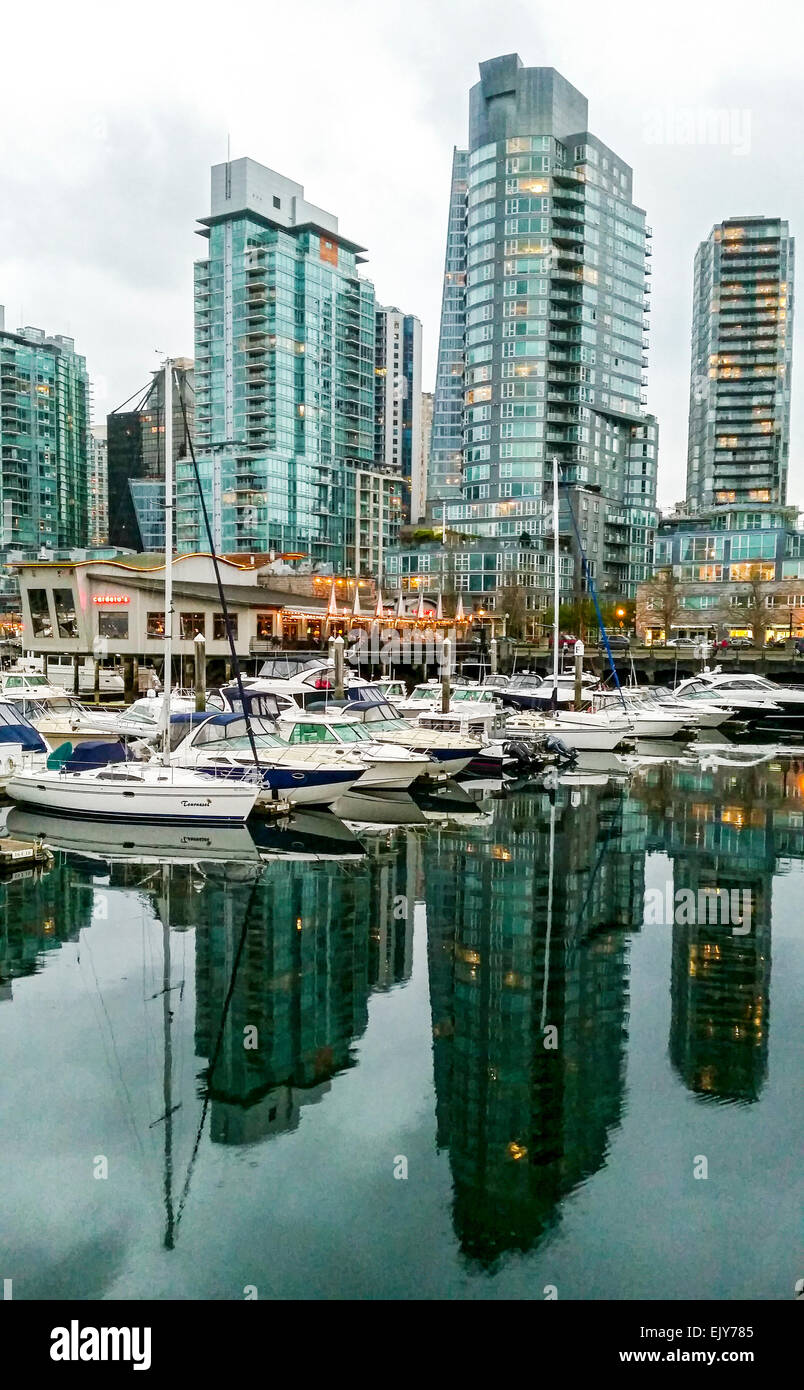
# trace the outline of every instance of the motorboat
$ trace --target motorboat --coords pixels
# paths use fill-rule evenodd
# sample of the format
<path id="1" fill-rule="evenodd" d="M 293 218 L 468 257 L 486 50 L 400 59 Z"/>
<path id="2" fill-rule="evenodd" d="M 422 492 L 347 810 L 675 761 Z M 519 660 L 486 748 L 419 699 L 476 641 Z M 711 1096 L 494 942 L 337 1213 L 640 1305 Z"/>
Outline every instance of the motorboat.
<path id="1" fill-rule="evenodd" d="M 504 704 L 514 709 L 535 710 L 564 709 L 573 705 L 575 698 L 575 673 L 559 673 L 542 677 L 534 673 L 523 673 L 512 677 L 506 686 L 498 689 L 497 694 Z M 599 679 L 588 673 L 582 673 L 582 698 L 588 699 L 591 692 L 599 687 Z"/>
<path id="2" fill-rule="evenodd" d="M 242 676 L 240 682 L 232 682 L 218 689 L 211 697 L 211 701 L 224 710 L 242 712 L 241 687 L 249 712 L 261 713 L 257 705 L 261 696 L 269 696 L 282 708 L 306 708 L 313 702 L 327 701 L 335 696 L 335 668 L 330 660 L 306 659 L 296 664 L 291 663 L 287 657 L 266 660 L 256 677 Z M 344 674 L 345 685 L 350 689 L 368 684 L 365 680 L 347 669 Z"/>
<path id="3" fill-rule="evenodd" d="M 106 737 L 108 721 L 101 711 L 96 712 L 88 709 L 61 689 L 54 694 L 38 699 L 8 695 L 0 695 L 0 705 L 10 705 L 18 710 L 38 731 L 51 750 L 68 740 L 74 745 Z"/>
<path id="4" fill-rule="evenodd" d="M 754 728 L 777 733 L 804 733 L 804 687 L 778 685 L 759 675 L 704 670 L 696 676 L 680 682 L 674 689 L 675 696 L 681 700 L 696 703 L 700 701 L 729 708 L 733 711 L 732 722 L 747 722 Z"/>
<path id="5" fill-rule="evenodd" d="M 232 778 L 215 781 L 194 770 L 175 768 L 159 763 L 118 762 L 87 771 L 68 771 L 63 767 L 37 767 L 21 769 L 9 777 L 5 790 L 12 800 L 52 812 L 106 821 L 147 821 L 174 824 L 243 824 L 254 808 L 259 788 L 255 782 Z"/>
<path id="6" fill-rule="evenodd" d="M 0 789 L 5 789 L 9 779 L 27 763 L 42 765 L 49 751 L 48 746 L 36 728 L 17 708 L 13 702 L 0 701 Z"/>
<path id="7" fill-rule="evenodd" d="M 292 805 L 329 806 L 365 776 L 366 766 L 348 747 L 314 744 L 292 747 L 277 732 L 272 722 L 231 712 L 203 713 L 171 716 L 170 762 L 177 767 L 192 768 L 208 778 L 256 778 L 259 789 L 258 807 L 277 800 L 286 800 Z M 259 762 L 259 771 L 255 767 L 252 738 Z"/>
<path id="8" fill-rule="evenodd" d="M 526 741 L 537 739 L 543 742 L 549 735 L 558 740 L 570 751 L 612 751 L 622 745 L 624 741 L 635 737 L 634 727 L 629 717 L 617 717 L 607 712 L 599 712 L 562 710 L 553 715 L 535 710 L 527 710 L 509 715 L 505 731 L 509 739 Z"/>
<path id="9" fill-rule="evenodd" d="M 699 728 L 715 729 L 736 717 L 736 710 L 732 707 L 724 706 L 704 700 L 686 701 L 669 688 L 653 686 L 649 688 L 651 696 L 661 708 L 668 708 L 672 711 L 683 712 L 694 715 L 696 724 Z"/>
<path id="10" fill-rule="evenodd" d="M 393 679 L 379 679 L 371 683 L 373 688 L 381 692 L 382 696 L 391 704 L 397 707 L 402 703 L 407 701 L 409 697 L 406 685 L 404 681 Z"/>
<path id="11" fill-rule="evenodd" d="M 697 729 L 698 723 L 694 711 L 686 708 L 672 709 L 652 700 L 645 690 L 623 689 L 618 693 L 595 694 L 592 703 L 593 710 L 600 713 L 607 713 L 617 716 L 621 711 L 632 724 L 634 736 L 652 738 L 673 738 L 684 734 L 689 735 Z"/>
<path id="12" fill-rule="evenodd" d="M 421 723 L 407 720 L 369 684 L 356 689 L 350 688 L 351 699 L 344 706 L 345 712 L 359 718 L 369 731 L 371 738 L 379 742 L 394 744 L 423 755 L 429 760 L 424 776 L 431 778 L 455 777 L 465 770 L 482 747 L 482 741 L 478 738 L 439 727 L 423 727 Z"/>
<path id="13" fill-rule="evenodd" d="M 139 698 L 124 710 L 93 713 L 92 726 L 106 735 L 115 735 L 126 740 L 157 740 L 164 731 L 166 721 L 165 698 L 164 693 L 150 692 L 147 696 Z M 170 715 L 188 715 L 196 710 L 195 696 L 173 690 L 170 696 Z M 209 714 L 217 712 L 217 706 L 209 705 Z"/>
<path id="14" fill-rule="evenodd" d="M 335 709 L 325 713 L 285 710 L 278 717 L 276 728 L 291 747 L 326 749 L 330 751 L 343 749 L 363 764 L 364 771 L 360 781 L 360 791 L 372 789 L 405 790 L 429 769 L 429 757 L 405 747 L 375 740 L 359 717 Z"/>

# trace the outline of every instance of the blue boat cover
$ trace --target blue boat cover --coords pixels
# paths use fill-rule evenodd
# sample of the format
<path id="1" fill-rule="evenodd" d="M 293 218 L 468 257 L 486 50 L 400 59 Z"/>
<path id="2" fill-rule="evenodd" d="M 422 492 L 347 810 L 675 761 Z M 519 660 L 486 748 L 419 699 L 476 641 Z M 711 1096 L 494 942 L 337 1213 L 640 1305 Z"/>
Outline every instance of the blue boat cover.
<path id="1" fill-rule="evenodd" d="M 76 746 L 62 764 L 65 771 L 76 772 L 89 770 L 125 760 L 125 749 L 122 743 L 94 740 L 84 742 Z"/>

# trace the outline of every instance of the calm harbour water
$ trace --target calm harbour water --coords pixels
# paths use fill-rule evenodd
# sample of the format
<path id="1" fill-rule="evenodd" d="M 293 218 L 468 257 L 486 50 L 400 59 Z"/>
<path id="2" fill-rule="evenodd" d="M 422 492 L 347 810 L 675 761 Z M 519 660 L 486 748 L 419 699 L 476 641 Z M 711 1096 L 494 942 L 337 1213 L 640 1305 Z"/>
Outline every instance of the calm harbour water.
<path id="1" fill-rule="evenodd" d="M 4 1161 L 0 1217 L 0 1277 L 12 1279 L 14 1298 L 243 1299 L 248 1288 L 267 1298 L 541 1298 L 554 1285 L 560 1299 L 790 1299 L 800 1269 L 800 1126 L 804 763 L 772 759 L 753 767 L 653 763 L 627 781 L 601 773 L 562 780 L 554 795 L 527 788 L 500 799 L 465 793 L 417 804 L 402 795 L 384 813 L 354 802 L 352 830 L 326 814 L 306 815 L 280 830 L 190 833 L 170 863 L 160 862 L 159 831 L 148 837 L 9 813 L 9 829 L 43 828 L 61 848 L 51 871 L 0 883 L 0 1108 Z M 739 889 L 750 909 L 750 929 L 673 920 L 654 906 L 686 888 L 711 900 L 714 889 Z"/>

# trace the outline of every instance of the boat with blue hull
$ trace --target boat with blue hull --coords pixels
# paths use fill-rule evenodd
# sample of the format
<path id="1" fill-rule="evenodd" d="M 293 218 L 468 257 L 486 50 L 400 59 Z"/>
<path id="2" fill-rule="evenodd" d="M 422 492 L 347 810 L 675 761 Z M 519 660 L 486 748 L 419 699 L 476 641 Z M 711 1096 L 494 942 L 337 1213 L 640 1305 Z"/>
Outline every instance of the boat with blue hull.
<path id="1" fill-rule="evenodd" d="M 194 768 L 199 775 L 215 778 L 256 780 L 258 787 L 258 807 L 279 800 L 289 801 L 293 805 L 327 806 L 351 789 L 364 776 L 365 764 L 351 754 L 348 747 L 325 745 L 291 746 L 275 732 L 273 721 L 230 711 L 216 714 L 176 715 L 171 716 L 171 763 L 176 767 Z M 255 767 L 254 749 L 259 761 Z"/>

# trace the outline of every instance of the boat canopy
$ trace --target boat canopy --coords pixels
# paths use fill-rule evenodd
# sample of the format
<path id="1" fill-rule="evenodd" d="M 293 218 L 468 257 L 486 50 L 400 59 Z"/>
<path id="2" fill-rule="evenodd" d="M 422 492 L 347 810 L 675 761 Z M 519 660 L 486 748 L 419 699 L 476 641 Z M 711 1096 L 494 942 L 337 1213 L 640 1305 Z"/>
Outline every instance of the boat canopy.
<path id="1" fill-rule="evenodd" d="M 0 703 L 0 743 L 20 744 L 24 751 L 47 752 L 48 746 L 38 731 L 12 703 Z"/>
<path id="2" fill-rule="evenodd" d="M 242 702 L 237 682 L 220 688 L 220 693 L 229 707 L 229 712 L 233 712 L 242 718 L 244 713 L 253 716 L 262 716 L 274 720 L 279 715 L 279 704 L 275 695 L 271 693 L 262 691 L 256 691 L 244 685 Z M 242 706 L 245 702 L 245 712 Z"/>

